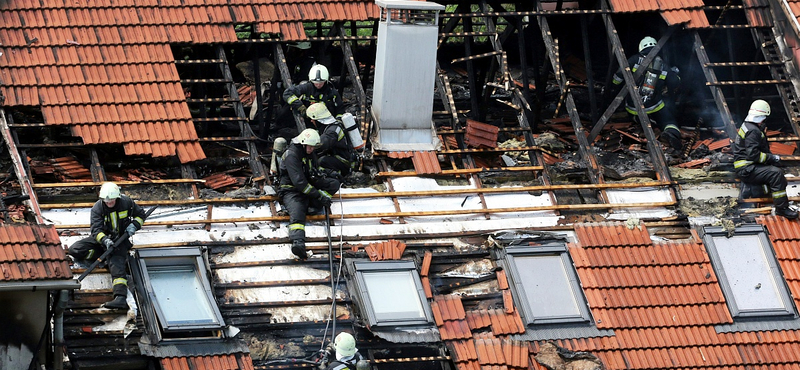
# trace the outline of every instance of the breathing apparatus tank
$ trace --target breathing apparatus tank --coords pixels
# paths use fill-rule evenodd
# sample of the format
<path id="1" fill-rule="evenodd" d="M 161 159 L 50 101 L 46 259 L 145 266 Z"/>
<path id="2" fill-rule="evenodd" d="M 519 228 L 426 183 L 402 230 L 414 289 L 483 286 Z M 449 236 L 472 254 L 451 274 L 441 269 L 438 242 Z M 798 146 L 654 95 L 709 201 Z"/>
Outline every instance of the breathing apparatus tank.
<path id="1" fill-rule="evenodd" d="M 643 103 L 648 102 L 652 97 L 654 95 L 655 87 L 658 81 L 659 76 L 661 73 L 662 61 L 660 57 L 656 57 L 646 71 L 644 77 L 640 91 L 639 90 Z"/>
<path id="2" fill-rule="evenodd" d="M 279 168 L 279 160 L 283 154 L 287 146 L 287 139 L 279 137 L 274 140 L 273 147 L 273 154 L 271 159 L 270 168 L 270 174 L 276 175 L 280 169 Z"/>
<path id="3" fill-rule="evenodd" d="M 362 139 L 358 129 L 358 126 L 352 114 L 350 113 L 345 113 L 340 117 L 351 144 L 355 150 L 360 150 L 365 146 L 365 142 Z"/>

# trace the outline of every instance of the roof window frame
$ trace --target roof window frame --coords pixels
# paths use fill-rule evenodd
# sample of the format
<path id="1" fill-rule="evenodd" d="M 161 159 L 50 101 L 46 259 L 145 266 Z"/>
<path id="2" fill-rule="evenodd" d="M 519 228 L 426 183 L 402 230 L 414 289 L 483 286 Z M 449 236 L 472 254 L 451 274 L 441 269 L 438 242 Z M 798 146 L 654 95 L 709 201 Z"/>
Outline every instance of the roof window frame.
<path id="1" fill-rule="evenodd" d="M 412 261 L 403 260 L 381 261 L 371 261 L 364 259 L 346 259 L 347 267 L 352 277 L 354 297 L 361 308 L 362 314 L 369 327 L 382 328 L 393 327 L 432 326 L 434 322 L 431 308 L 423 288 L 416 263 Z M 364 275 L 378 272 L 408 272 L 412 280 L 424 317 L 419 319 L 380 319 L 371 300 L 367 282 Z"/>
<path id="2" fill-rule="evenodd" d="M 210 331 L 222 330 L 226 325 L 213 293 L 207 264 L 201 247 L 166 247 L 164 248 L 156 248 L 136 249 L 131 263 L 133 276 L 137 281 L 137 285 L 139 305 L 147 326 L 161 339 L 165 337 L 177 337 L 195 336 L 191 333 L 198 333 L 202 336 L 207 336 Z M 204 291 L 202 295 L 206 297 L 210 314 L 213 318 L 211 323 L 168 323 L 166 312 L 155 293 L 150 274 L 154 267 L 167 267 L 169 266 L 192 266 L 195 277 Z"/>
<path id="3" fill-rule="evenodd" d="M 751 224 L 739 226 L 735 229 L 733 237 L 739 236 L 756 235 L 760 241 L 759 245 L 768 271 L 773 280 L 778 298 L 783 304 L 784 309 L 753 309 L 743 310 L 738 302 L 728 274 L 725 269 L 718 247 L 714 241 L 714 237 L 728 237 L 728 231 L 718 226 L 702 228 L 702 240 L 708 254 L 710 262 L 715 273 L 729 311 L 734 321 L 757 320 L 794 319 L 798 317 L 794 303 L 773 247 L 766 230 L 762 225 Z"/>
<path id="4" fill-rule="evenodd" d="M 499 253 L 497 262 L 508 272 L 509 283 L 516 306 L 520 308 L 520 313 L 526 325 L 532 327 L 548 325 L 594 325 L 590 308 L 581 283 L 565 243 L 548 243 L 543 245 L 533 246 L 508 246 Z M 518 259 L 538 256 L 555 256 L 559 258 L 562 267 L 566 275 L 566 280 L 572 292 L 572 297 L 578 310 L 578 315 L 567 315 L 560 317 L 541 317 L 537 318 L 531 305 L 525 287 L 525 282 L 521 275 L 518 265 Z"/>

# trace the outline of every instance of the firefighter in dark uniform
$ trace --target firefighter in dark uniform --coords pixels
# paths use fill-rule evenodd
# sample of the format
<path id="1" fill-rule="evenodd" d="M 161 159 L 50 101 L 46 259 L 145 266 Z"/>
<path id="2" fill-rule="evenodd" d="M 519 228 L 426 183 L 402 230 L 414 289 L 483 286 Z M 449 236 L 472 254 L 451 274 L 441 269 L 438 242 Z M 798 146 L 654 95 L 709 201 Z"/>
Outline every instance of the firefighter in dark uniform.
<path id="1" fill-rule="evenodd" d="M 324 176 L 319 170 L 314 151 L 320 144 L 320 137 L 316 129 L 310 128 L 302 131 L 297 137 L 293 138 L 283 155 L 280 164 L 280 185 L 278 194 L 284 207 L 290 215 L 289 232 L 289 237 L 292 242 L 291 252 L 300 259 L 307 259 L 305 244 L 305 221 L 307 212 L 310 206 L 318 208 L 331 206 L 332 196 L 338 191 L 340 184 L 338 180 Z"/>
<path id="2" fill-rule="evenodd" d="M 766 136 L 762 130 L 765 126 L 764 122 L 771 112 L 769 104 L 763 100 L 756 100 L 751 105 L 747 116 L 739 129 L 733 145 L 734 167 L 737 175 L 742 183 L 742 192 L 740 198 L 746 198 L 766 193 L 766 191 L 762 192 L 761 188 L 768 188 L 772 195 L 775 208 L 775 214 L 790 219 L 798 218 L 798 213 L 790 208 L 786 191 L 787 181 L 782 170 L 775 165 L 780 165 L 780 156 L 771 153 Z"/>
<path id="3" fill-rule="evenodd" d="M 320 64 L 315 64 L 309 72 L 308 81 L 288 87 L 283 93 L 283 97 L 287 104 L 291 106 L 294 111 L 305 117 L 307 106 L 319 102 L 324 103 L 328 109 L 335 117 L 339 118 L 344 112 L 344 105 L 341 97 L 338 91 L 329 80 L 329 73 L 326 67 Z"/>
<path id="4" fill-rule="evenodd" d="M 100 187 L 99 199 L 90 210 L 91 235 L 76 242 L 70 247 L 68 252 L 72 259 L 81 265 L 92 263 L 126 233 L 131 236 L 142 227 L 146 212 L 130 198 L 120 194 L 120 189 L 115 183 L 107 182 Z M 128 309 L 126 299 L 127 295 L 126 260 L 127 253 L 132 246 L 130 239 L 124 239 L 108 257 L 108 265 L 112 280 L 114 299 L 104 304 L 105 308 L 122 309 Z"/>
<path id="5" fill-rule="evenodd" d="M 364 370 L 370 368 L 369 362 L 365 360 L 356 347 L 356 343 L 354 338 L 350 333 L 342 332 L 336 336 L 332 348 L 328 348 L 326 358 L 332 355 L 335 355 L 335 360 L 328 363 L 325 370 Z"/>
<path id="6" fill-rule="evenodd" d="M 672 102 L 664 101 L 672 98 L 663 94 L 665 87 L 670 94 L 674 94 L 680 83 L 680 78 L 677 73 L 677 68 L 668 68 L 660 57 L 656 57 L 649 66 L 642 66 L 641 64 L 652 49 L 658 44 L 654 38 L 648 36 L 641 40 L 639 46 L 639 53 L 628 59 L 628 64 L 633 74 L 642 67 L 647 69 L 637 82 L 639 91 L 645 111 L 649 117 L 657 123 L 661 131 L 661 137 L 667 141 L 675 154 L 680 156 L 682 151 L 682 137 L 674 115 Z M 632 97 L 628 95 L 626 102 L 626 110 L 630 115 L 638 116 Z M 616 91 L 620 88 L 624 82 L 621 69 L 615 73 L 612 83 L 617 86 Z"/>
<path id="7" fill-rule="evenodd" d="M 320 155 L 319 160 L 320 167 L 335 171 L 342 177 L 347 176 L 355 166 L 356 163 L 355 152 L 352 147 L 340 121 L 333 117 L 327 108 L 324 103 L 314 103 L 307 110 L 307 115 L 316 126 L 320 134 L 321 144 L 317 151 Z"/>

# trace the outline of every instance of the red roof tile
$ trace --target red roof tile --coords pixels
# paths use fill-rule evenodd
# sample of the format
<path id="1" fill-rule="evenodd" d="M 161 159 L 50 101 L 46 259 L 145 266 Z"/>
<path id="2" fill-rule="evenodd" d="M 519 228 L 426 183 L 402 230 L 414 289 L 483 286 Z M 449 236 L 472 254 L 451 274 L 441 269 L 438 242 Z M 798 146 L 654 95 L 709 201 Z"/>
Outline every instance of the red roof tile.
<path id="1" fill-rule="evenodd" d="M 239 353 L 235 354 L 202 356 L 180 357 L 164 358 L 160 359 L 161 366 L 165 370 L 249 370 L 253 370 L 253 364 L 250 355 L 245 353 Z"/>
<path id="2" fill-rule="evenodd" d="M 603 222 L 599 223 L 593 223 L 575 224 L 574 228 L 576 235 L 584 247 L 599 246 L 622 246 L 645 245 L 651 244 L 650 238 L 646 227 L 643 223 L 629 229 L 625 223 L 617 222 Z"/>
<path id="3" fill-rule="evenodd" d="M 417 174 L 437 174 L 442 172 L 441 167 L 438 160 L 438 156 L 436 152 L 432 151 L 421 151 L 419 152 L 413 152 L 413 158 L 412 158 L 415 170 Z"/>
<path id="4" fill-rule="evenodd" d="M 409 151 L 402 151 L 398 152 L 388 152 L 387 155 L 390 158 L 400 159 L 413 157 L 414 153 Z"/>
<path id="5" fill-rule="evenodd" d="M 482 147 L 486 147 L 493 148 L 497 147 L 497 140 L 499 128 L 495 126 L 476 121 L 471 119 L 467 119 L 466 128 L 466 134 L 464 140 L 466 145 L 477 148 Z"/>
<path id="6" fill-rule="evenodd" d="M 421 268 L 420 269 L 420 275 L 423 276 L 428 276 L 430 267 L 432 260 L 432 253 L 429 251 L 425 251 Z"/>
<path id="7" fill-rule="evenodd" d="M 396 260 L 401 258 L 407 244 L 397 240 L 390 240 L 386 242 L 382 242 L 372 243 L 366 246 L 365 250 L 372 261 L 385 260 Z"/>
<path id="8" fill-rule="evenodd" d="M 53 279 L 72 279 L 72 274 L 58 234 L 53 226 L 21 224 L 17 225 L 5 224 L 0 227 L 0 281 L 23 281 Z"/>
<path id="9" fill-rule="evenodd" d="M 217 0 L 180 2 L 172 1 L 102 1 L 96 2 L 35 2 L 17 1 L 5 3 L 0 14 L 0 44 L 4 48 L 0 63 L 1 93 L 6 97 L 5 106 L 40 106 L 46 124 L 70 126 L 73 135 L 81 138 L 85 144 L 122 144 L 127 155 L 147 155 L 156 157 L 177 156 L 182 163 L 204 159 L 179 80 L 170 43 L 218 44 L 237 41 L 235 25 L 255 22 L 259 31 L 275 34 L 288 41 L 306 39 L 302 22 L 306 20 L 365 20 L 378 18 L 378 7 L 372 2 L 355 1 L 331 2 L 319 1 L 277 4 L 259 4 L 242 0 L 234 4 Z M 151 131 L 132 126 L 148 124 Z"/>
<path id="10" fill-rule="evenodd" d="M 487 311 L 488 310 L 472 310 L 466 312 L 466 319 L 469 326 L 471 330 L 475 330 L 491 326 L 491 320 Z"/>
<path id="11" fill-rule="evenodd" d="M 774 241 L 777 240 L 799 240 L 800 236 L 800 222 L 789 220 L 785 218 L 776 216 L 763 216 L 756 219 L 758 223 L 763 225 L 768 229 L 770 238 Z"/>
<path id="12" fill-rule="evenodd" d="M 784 364 L 797 365 L 800 361 L 796 349 L 800 342 L 797 331 L 769 331 L 730 333 L 717 333 L 713 325 L 733 323 L 732 319 L 704 246 L 695 239 L 665 243 L 643 242 L 637 234 L 633 242 L 627 232 L 619 233 L 619 225 L 608 224 L 591 227 L 576 225 L 577 243 L 569 248 L 593 316 L 598 328 L 614 330 L 615 336 L 609 337 L 564 339 L 557 341 L 558 345 L 574 351 L 589 351 L 598 356 L 608 369 L 683 368 L 705 368 L 712 367 L 738 369 L 759 366 L 764 369 L 782 368 Z M 800 296 L 800 223 L 770 216 L 757 219 L 768 228 L 780 264 L 793 296 Z M 531 342 L 531 352 L 539 351 L 537 343 Z M 603 244 L 599 235 L 610 235 Z"/>

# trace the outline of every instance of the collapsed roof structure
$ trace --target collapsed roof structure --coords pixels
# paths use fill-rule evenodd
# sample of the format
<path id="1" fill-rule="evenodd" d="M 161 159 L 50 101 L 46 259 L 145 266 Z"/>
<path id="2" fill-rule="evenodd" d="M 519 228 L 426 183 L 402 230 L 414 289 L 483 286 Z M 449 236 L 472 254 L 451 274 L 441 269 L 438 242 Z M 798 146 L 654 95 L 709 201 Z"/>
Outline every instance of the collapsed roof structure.
<path id="1" fill-rule="evenodd" d="M 6 250 L 0 292 L 17 332 L 1 336 L 2 369 L 27 369 L 31 363 L 55 369 L 288 369 L 316 367 L 320 351 L 339 330 L 354 333 L 360 350 L 375 369 L 554 369 L 564 365 L 616 369 L 681 368 L 795 368 L 800 363 L 799 223 L 768 215 L 770 199 L 738 199 L 729 146 L 751 101 L 764 98 L 773 108 L 768 131 L 771 149 L 791 165 L 800 137 L 796 54 L 800 44 L 800 1 L 544 1 L 526 2 L 308 1 L 304 2 L 214 1 L 105 1 L 89 3 L 9 0 L 0 5 L 0 90 L 4 99 L 0 116 L 5 174 L 2 230 L 26 229 L 25 237 L 0 232 Z M 306 121 L 287 110 L 280 96 L 285 87 L 301 81 L 313 62 L 326 64 L 368 144 L 359 170 L 337 194 L 330 217 L 311 216 L 307 231 L 312 258 L 295 261 L 289 251 L 286 221 L 268 175 L 272 141 L 306 128 Z M 28 242 L 50 251 L 54 228 L 64 248 L 88 233 L 88 213 L 102 181 L 114 181 L 143 207 L 160 206 L 135 238 L 130 260 L 132 287 L 129 312 L 96 308 L 111 295 L 107 270 L 93 271 L 75 290 L 63 251 L 36 254 Z M 615 97 L 607 94 L 612 76 L 647 35 L 656 37 L 658 54 L 681 71 L 682 85 L 674 99 L 687 150 L 684 156 L 666 156 L 646 114 L 636 123 L 619 107 L 626 95 L 637 96 L 634 72 L 622 68 L 625 86 Z M 799 200 L 794 167 L 787 168 L 790 200 Z M 5 292 L 19 289 L 37 293 L 29 299 Z M 44 275 L 54 282 L 31 283 Z"/>

